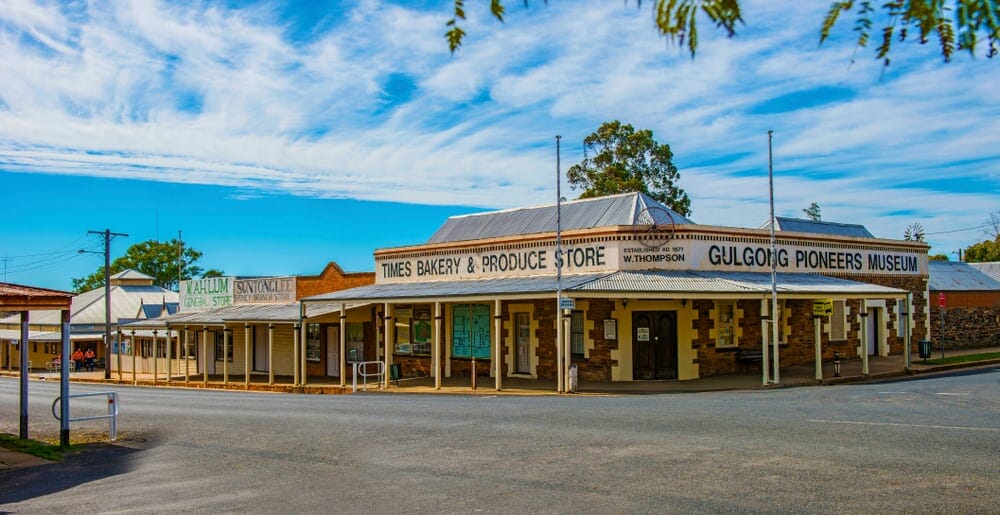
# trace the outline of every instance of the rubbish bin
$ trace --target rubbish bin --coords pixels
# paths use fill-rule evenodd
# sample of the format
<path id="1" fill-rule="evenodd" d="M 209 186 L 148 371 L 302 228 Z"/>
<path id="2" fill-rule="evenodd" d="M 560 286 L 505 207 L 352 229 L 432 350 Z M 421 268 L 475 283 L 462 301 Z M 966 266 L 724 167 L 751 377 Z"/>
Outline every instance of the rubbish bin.
<path id="1" fill-rule="evenodd" d="M 918 343 L 918 347 L 919 357 L 925 360 L 931 357 L 931 342 L 928 340 L 920 340 Z"/>
<path id="2" fill-rule="evenodd" d="M 390 380 L 393 382 L 399 387 L 399 381 L 401 377 L 401 364 L 395 363 L 389 364 Z"/>
<path id="3" fill-rule="evenodd" d="M 578 367 L 576 363 L 572 363 L 569 368 L 569 375 L 568 382 L 567 391 L 575 393 L 578 388 Z"/>

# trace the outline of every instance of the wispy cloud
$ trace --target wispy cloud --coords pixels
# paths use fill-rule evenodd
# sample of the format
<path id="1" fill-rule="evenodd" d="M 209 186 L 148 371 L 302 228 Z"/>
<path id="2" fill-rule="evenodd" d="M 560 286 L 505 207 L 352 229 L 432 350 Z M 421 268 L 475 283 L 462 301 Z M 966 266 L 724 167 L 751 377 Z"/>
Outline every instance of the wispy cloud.
<path id="1" fill-rule="evenodd" d="M 508 22 L 499 24 L 470 3 L 466 45 L 452 57 L 442 37 L 449 2 L 408 4 L 364 0 L 338 12 L 296 13 L 266 1 L 233 10 L 214 3 L 129 2 L 68 4 L 9 1 L 0 16 L 0 168 L 13 171 L 139 178 L 148 180 L 233 186 L 248 196 L 256 188 L 310 196 L 502 208 L 550 200 L 555 133 L 564 136 L 564 164 L 580 159 L 580 141 L 603 121 L 617 118 L 654 131 L 660 141 L 672 144 L 698 222 L 748 226 L 766 218 L 766 130 L 774 129 L 779 213 L 798 216 L 811 201 L 820 202 L 825 218 L 865 223 L 878 234 L 898 238 L 907 224 L 921 219 L 928 232 L 980 224 L 988 211 L 999 208 L 1000 112 L 995 62 L 959 55 L 952 64 L 941 64 L 930 47 L 898 44 L 892 67 L 884 71 L 867 50 L 855 50 L 848 27 L 819 49 L 817 31 L 825 6 L 812 2 L 744 1 L 747 23 L 731 41 L 705 23 L 696 59 L 656 36 L 647 4 L 589 1 L 509 6 Z M 935 244 L 955 248 L 970 235 L 943 235 Z"/>

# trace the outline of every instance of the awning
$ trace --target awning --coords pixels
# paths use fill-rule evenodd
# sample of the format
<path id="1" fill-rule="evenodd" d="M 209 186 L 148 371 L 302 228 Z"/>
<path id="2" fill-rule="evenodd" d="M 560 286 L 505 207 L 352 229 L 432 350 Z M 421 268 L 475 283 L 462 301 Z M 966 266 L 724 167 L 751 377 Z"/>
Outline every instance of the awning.
<path id="1" fill-rule="evenodd" d="M 143 320 L 121 325 L 121 329 L 128 330 L 135 328 L 150 328 L 154 327 L 163 328 L 169 327 L 174 328 L 187 325 L 208 325 L 221 326 L 227 323 L 275 323 L 292 324 L 300 321 L 300 304 L 296 303 L 264 304 L 246 304 L 234 305 L 216 309 L 196 312 L 184 312 L 160 318 Z M 309 318 L 326 315 L 340 310 L 339 306 L 325 306 L 311 308 L 307 314 Z M 349 309 L 362 306 L 355 303 L 348 306 Z"/>
<path id="2" fill-rule="evenodd" d="M 600 274 L 567 275 L 562 277 L 562 289 L 565 295 L 580 298 L 602 296 L 621 297 L 627 295 L 645 294 L 663 297 L 684 298 L 698 297 L 709 298 L 724 296 L 732 298 L 750 297 L 758 298 L 771 292 L 771 278 L 770 273 L 741 272 L 659 271 L 619 271 Z M 449 281 L 437 281 L 406 283 L 376 284 L 304 298 L 303 302 L 319 304 L 326 303 L 367 301 L 372 302 L 425 302 L 439 298 L 453 300 L 492 299 L 497 297 L 534 296 L 555 292 L 557 287 L 555 276 L 542 276 Z M 907 290 L 815 274 L 798 274 L 780 273 L 776 276 L 777 290 L 781 297 L 836 297 L 840 298 L 899 297 L 905 296 Z"/>

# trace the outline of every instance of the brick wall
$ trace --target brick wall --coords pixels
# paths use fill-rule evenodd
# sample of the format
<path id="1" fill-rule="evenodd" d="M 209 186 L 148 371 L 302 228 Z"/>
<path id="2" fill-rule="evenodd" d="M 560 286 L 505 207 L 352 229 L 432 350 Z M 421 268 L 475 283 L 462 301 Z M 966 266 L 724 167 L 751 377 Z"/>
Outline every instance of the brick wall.
<path id="1" fill-rule="evenodd" d="M 330 262 L 318 276 L 296 276 L 296 299 L 367 285 L 374 284 L 375 280 L 375 272 L 363 272 L 345 273 L 336 263 Z"/>

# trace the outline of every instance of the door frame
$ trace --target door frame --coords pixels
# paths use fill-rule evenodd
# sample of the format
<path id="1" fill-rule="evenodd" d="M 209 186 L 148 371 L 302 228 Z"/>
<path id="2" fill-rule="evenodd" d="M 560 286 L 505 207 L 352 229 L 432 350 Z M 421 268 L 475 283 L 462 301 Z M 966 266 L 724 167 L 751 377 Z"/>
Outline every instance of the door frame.
<path id="1" fill-rule="evenodd" d="M 678 335 L 677 310 L 646 310 L 632 312 L 632 380 L 676 380 L 679 376 Z M 648 340 L 652 357 L 651 377 L 641 377 L 637 375 L 640 365 L 637 354 L 639 350 L 639 329 L 638 320 L 642 317 L 648 317 L 650 321 Z M 672 334 L 660 334 L 659 326 L 664 318 L 669 319 L 669 324 L 673 330 Z M 664 374 L 673 377 L 663 377 Z M 666 342 L 660 343 L 661 339 Z"/>

